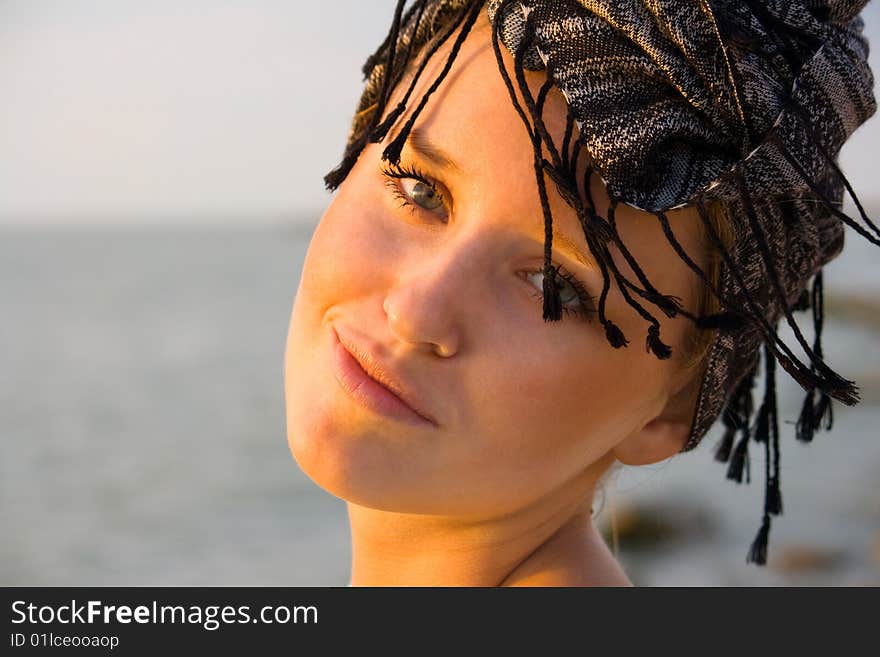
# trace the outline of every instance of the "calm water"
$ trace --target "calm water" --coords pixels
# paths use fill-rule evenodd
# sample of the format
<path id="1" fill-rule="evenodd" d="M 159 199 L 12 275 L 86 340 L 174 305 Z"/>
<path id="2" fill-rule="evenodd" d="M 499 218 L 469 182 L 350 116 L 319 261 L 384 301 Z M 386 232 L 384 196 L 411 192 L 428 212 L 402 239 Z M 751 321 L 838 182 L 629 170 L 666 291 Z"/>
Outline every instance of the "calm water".
<path id="1" fill-rule="evenodd" d="M 345 504 L 323 492 L 298 470 L 285 441 L 282 364 L 290 309 L 311 230 L 259 227 L 235 229 L 56 229 L 0 232 L 0 306 L 3 310 L 0 397 L 1 456 L 0 461 L 0 585 L 341 585 L 347 582 L 350 551 Z M 641 552 L 621 536 L 622 561 L 639 584 L 880 584 L 880 340 L 865 324 L 846 324 L 829 319 L 828 361 L 863 385 L 864 405 L 851 409 L 836 408 L 836 429 L 807 447 L 796 444 L 787 425 L 783 427 L 782 476 L 785 514 L 775 520 L 771 536 L 771 566 L 760 569 L 742 563 L 760 520 L 764 457 L 753 459 L 754 480 L 749 487 L 723 480 L 723 467 L 711 460 L 712 434 L 697 451 L 648 468 L 623 471 L 610 489 L 603 512 L 636 510 L 640 519 L 663 519 L 684 529 Z M 842 287 L 856 280 L 880 288 L 867 263 L 875 256 L 851 239 L 852 252 L 828 270 L 828 287 Z M 805 552 L 820 555 L 820 567 L 772 567 L 774 557 Z M 779 387 L 783 417 L 794 419 L 801 399 L 787 377 Z"/>

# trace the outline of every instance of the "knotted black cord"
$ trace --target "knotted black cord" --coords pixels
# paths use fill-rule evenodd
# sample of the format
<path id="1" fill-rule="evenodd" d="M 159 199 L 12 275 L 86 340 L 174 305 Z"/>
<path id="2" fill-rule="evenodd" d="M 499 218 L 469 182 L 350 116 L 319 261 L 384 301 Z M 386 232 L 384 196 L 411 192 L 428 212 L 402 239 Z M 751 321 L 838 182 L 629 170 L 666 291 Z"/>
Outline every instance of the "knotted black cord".
<path id="1" fill-rule="evenodd" d="M 425 51 L 408 87 L 402 99 L 380 124 L 374 127 L 370 132 L 369 140 L 376 143 L 384 139 L 388 132 L 403 112 L 431 57 L 447 42 L 449 38 L 461 24 L 467 14 L 466 9 L 462 9 L 455 17 Z M 401 78 L 405 69 L 405 64 L 401 69 L 399 77 Z M 418 17 L 419 22 L 421 19 L 421 11 Z M 415 32 L 413 32 L 413 42 L 415 36 Z M 425 4 L 429 0 L 424 0 Z"/>
<path id="2" fill-rule="evenodd" d="M 765 393 L 760 410 L 754 437 L 757 442 L 763 442 L 765 447 L 765 493 L 762 523 L 747 555 L 746 562 L 764 565 L 766 561 L 769 532 L 771 525 L 771 515 L 778 515 L 782 513 L 782 501 L 779 486 L 779 465 L 778 426 L 775 383 L 775 360 L 771 349 L 764 347 Z"/>
<path id="3" fill-rule="evenodd" d="M 482 8 L 483 0 L 472 0 L 465 8 L 466 18 L 457 37 L 454 42 L 443 68 L 431 85 L 423 95 L 418 104 L 398 134 L 385 148 L 382 155 L 382 159 L 397 165 L 400 161 L 401 152 L 413 126 L 433 93 L 437 90 L 451 69 L 453 63 Z"/>

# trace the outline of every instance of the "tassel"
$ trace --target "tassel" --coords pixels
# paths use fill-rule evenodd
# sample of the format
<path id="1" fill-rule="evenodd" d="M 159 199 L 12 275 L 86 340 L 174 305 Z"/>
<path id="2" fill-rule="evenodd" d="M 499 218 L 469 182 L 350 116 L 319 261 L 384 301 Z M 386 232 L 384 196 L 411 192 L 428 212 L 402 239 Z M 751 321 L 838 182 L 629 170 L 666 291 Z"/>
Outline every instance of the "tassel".
<path id="1" fill-rule="evenodd" d="M 335 191 L 347 176 L 354 163 L 346 161 L 336 167 L 326 174 L 323 179 L 324 181 L 325 189 L 330 192 Z"/>
<path id="2" fill-rule="evenodd" d="M 721 462 L 728 462 L 733 445 L 736 430 L 736 426 L 729 425 L 726 429 L 721 441 L 715 453 L 715 460 Z"/>
<path id="3" fill-rule="evenodd" d="M 340 164 L 325 175 L 323 179 L 325 187 L 329 191 L 335 191 L 345 179 L 355 164 L 361 153 L 365 144 L 363 138 L 353 143 L 351 148 L 346 154 Z"/>
<path id="4" fill-rule="evenodd" d="M 610 320 L 606 320 L 604 323 L 605 332 L 607 341 L 615 348 L 619 348 L 627 346 L 629 343 L 620 328 L 615 323 Z"/>
<path id="5" fill-rule="evenodd" d="M 815 362 L 816 370 L 820 377 L 818 386 L 823 392 L 847 405 L 852 406 L 859 402 L 859 390 L 854 381 L 845 379 L 835 372 L 822 361 Z"/>
<path id="6" fill-rule="evenodd" d="M 766 565 L 767 548 L 771 521 L 769 514 L 765 513 L 763 519 L 762 524 L 747 556 L 746 563 L 754 563 L 758 565 Z"/>
<path id="7" fill-rule="evenodd" d="M 822 337 L 824 322 L 824 297 L 823 274 L 821 268 L 814 277 L 811 303 L 813 310 L 814 331 L 815 335 L 814 350 L 819 357 L 823 359 Z M 818 430 L 822 425 L 824 420 L 826 430 L 831 430 L 833 422 L 832 399 L 826 392 L 822 391 L 818 401 L 812 410 L 812 425 L 813 431 Z"/>
<path id="8" fill-rule="evenodd" d="M 737 483 L 742 483 L 744 469 L 748 471 L 748 447 L 749 435 L 746 431 L 736 446 L 731 457 L 726 477 L 733 480 L 737 481 Z M 748 475 L 746 483 L 750 483 Z"/>
<path id="9" fill-rule="evenodd" d="M 649 327 L 646 342 L 646 348 L 653 353 L 659 360 L 668 359 L 671 355 L 671 348 L 662 342 L 659 335 L 660 328 L 658 324 L 653 324 Z"/>
<path id="10" fill-rule="evenodd" d="M 831 430 L 833 423 L 833 418 L 832 399 L 825 393 L 821 394 L 815 410 L 815 421 L 814 428 L 817 429 L 822 425 L 823 419 L 825 422 L 824 428 L 826 431 Z"/>
<path id="11" fill-rule="evenodd" d="M 552 265 L 545 265 L 543 277 L 543 319 L 546 321 L 559 321 L 561 318 L 561 300 L 555 280 L 556 272 L 556 268 Z"/>
<path id="12" fill-rule="evenodd" d="M 399 165 L 402 150 L 409 135 L 410 129 L 410 122 L 408 121 L 397 136 L 387 145 L 383 152 L 382 159 L 395 165 Z"/>
<path id="13" fill-rule="evenodd" d="M 796 438 L 802 442 L 811 442 L 817 429 L 823 428 L 827 431 L 833 427 L 833 417 L 832 400 L 827 394 L 823 393 L 819 396 L 818 402 L 815 401 L 815 391 L 811 391 L 805 398 L 796 426 Z"/>
<path id="14" fill-rule="evenodd" d="M 663 295 L 659 293 L 653 293 L 649 291 L 645 293 L 645 298 L 660 309 L 668 318 L 675 318 L 683 310 L 679 301 L 674 297 L 667 295 Z"/>
<path id="15" fill-rule="evenodd" d="M 808 368 L 799 363 L 795 364 L 788 356 L 777 352 L 776 357 L 777 361 L 788 374 L 805 390 L 811 390 L 817 388 L 819 383 L 815 374 Z"/>
<path id="16" fill-rule="evenodd" d="M 815 391 L 810 389 L 805 396 L 800 414 L 796 423 L 796 440 L 803 442 L 811 442 L 813 438 L 816 425 L 816 421 L 814 403 Z"/>
<path id="17" fill-rule="evenodd" d="M 745 437 L 749 436 L 748 418 L 751 414 L 753 405 L 751 391 L 757 364 L 755 363 L 747 374 L 741 379 L 728 402 L 725 410 L 722 415 L 722 421 L 726 429 L 715 455 L 716 460 L 723 462 L 729 461 L 737 430 L 742 430 Z"/>
<path id="18" fill-rule="evenodd" d="M 775 515 L 779 515 L 783 512 L 781 492 L 778 479 L 775 476 L 770 478 L 767 488 L 767 499 L 766 504 L 767 508 L 767 512 Z"/>

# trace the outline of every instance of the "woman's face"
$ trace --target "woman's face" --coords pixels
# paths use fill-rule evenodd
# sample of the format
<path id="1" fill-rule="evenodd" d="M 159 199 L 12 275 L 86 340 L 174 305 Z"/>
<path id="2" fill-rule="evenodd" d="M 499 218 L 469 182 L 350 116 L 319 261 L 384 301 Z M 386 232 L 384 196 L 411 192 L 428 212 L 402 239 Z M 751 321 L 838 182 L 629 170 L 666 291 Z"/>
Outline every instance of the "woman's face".
<path id="1" fill-rule="evenodd" d="M 285 379 L 288 441 L 298 464 L 315 482 L 333 494 L 361 505 L 400 512 L 489 517 L 522 509 L 581 477 L 612 454 L 623 460 L 655 460 L 674 453 L 653 454 L 650 440 L 669 442 L 669 428 L 657 429 L 683 385 L 680 348 L 688 328 L 686 320 L 662 318 L 662 339 L 673 348 L 673 357 L 662 362 L 645 350 L 646 324 L 611 285 L 606 311 L 631 342 L 627 348 L 615 349 L 608 344 L 589 297 L 584 304 L 571 284 L 561 290 L 566 311 L 559 323 L 542 320 L 543 219 L 537 190 L 530 142 L 499 73 L 487 27 L 469 35 L 450 73 L 421 114 L 397 168 L 380 160 L 385 143 L 367 146 L 323 216 L 311 240 L 292 313 L 286 350 Z M 655 216 L 620 204 L 616 214 L 620 234 L 656 287 L 695 309 L 698 282 L 666 242 Z M 403 379 L 415 406 L 435 422 L 395 417 L 361 404 L 338 382 L 337 338 L 380 359 L 391 378 Z M 603 283 L 600 271 L 592 262 L 580 222 L 550 183 L 548 187 L 554 223 L 553 262 L 579 281 L 589 296 L 598 298 Z M 667 213 L 678 237 L 690 254 L 701 252 L 694 211 L 689 209 Z M 551 95 L 544 117 L 557 145 L 561 142 L 565 117 L 562 97 Z M 428 66 L 410 102 L 410 111 L 444 64 L 448 43 Z M 592 175 L 592 192 L 599 214 L 606 216 L 608 199 L 599 175 Z M 676 418 L 675 449 L 684 444 L 690 412 Z M 620 271 L 634 278 L 619 253 L 611 249 Z M 536 91 L 543 74 L 526 72 Z M 564 250 L 562 234 L 583 257 Z M 392 139 L 407 113 L 388 136 Z"/>

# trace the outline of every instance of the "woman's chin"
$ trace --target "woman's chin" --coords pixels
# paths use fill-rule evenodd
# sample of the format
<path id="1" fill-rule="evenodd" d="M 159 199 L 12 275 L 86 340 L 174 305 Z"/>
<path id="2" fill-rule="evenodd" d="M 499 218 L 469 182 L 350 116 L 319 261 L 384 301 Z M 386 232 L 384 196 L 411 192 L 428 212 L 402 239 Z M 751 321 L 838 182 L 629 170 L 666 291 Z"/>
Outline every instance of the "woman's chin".
<path id="1" fill-rule="evenodd" d="M 318 486 L 330 494 L 340 498 L 360 505 L 391 510 L 396 506 L 394 502 L 395 494 L 389 488 L 389 474 L 394 468 L 395 455 L 389 452 L 389 447 L 382 445 L 382 436 L 362 427 L 353 427 L 351 420 L 345 421 L 328 409 L 311 407 L 311 411 L 289 407 L 287 435 L 289 449 L 300 469 Z"/>
<path id="2" fill-rule="evenodd" d="M 453 511 L 449 507 L 449 487 L 436 480 L 439 474 L 418 466 L 420 454 L 409 450 L 387 434 L 365 426 L 347 426 L 333 421 L 332 416 L 312 417 L 301 415 L 295 420 L 288 421 L 288 445 L 298 466 L 315 484 L 331 495 L 362 507 L 398 513 L 445 514 Z"/>

